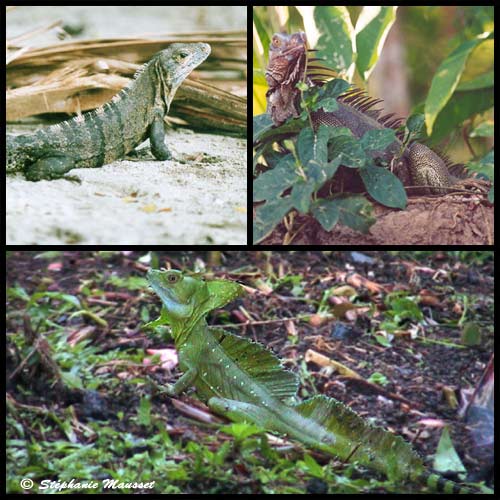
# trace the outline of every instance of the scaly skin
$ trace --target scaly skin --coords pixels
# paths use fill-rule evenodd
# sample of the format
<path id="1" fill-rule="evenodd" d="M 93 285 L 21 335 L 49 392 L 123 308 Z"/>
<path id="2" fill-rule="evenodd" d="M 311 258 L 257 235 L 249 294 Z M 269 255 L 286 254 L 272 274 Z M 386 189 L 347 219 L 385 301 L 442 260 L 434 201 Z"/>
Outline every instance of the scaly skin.
<path id="1" fill-rule="evenodd" d="M 336 399 L 318 396 L 301 403 L 294 402 L 297 386 L 297 379 L 294 374 L 282 368 L 277 358 L 262 346 L 217 328 L 208 328 L 205 318 L 209 311 L 223 306 L 240 295 L 242 289 L 237 283 L 223 280 L 205 282 L 177 271 L 149 270 L 147 275 L 150 285 L 162 300 L 163 306 L 162 317 L 154 325 L 168 323 L 171 327 L 183 374 L 174 385 L 167 388 L 169 395 L 177 396 L 193 385 L 198 395 L 213 411 L 234 421 L 243 421 L 253 423 L 264 429 L 286 435 L 309 446 L 341 459 L 355 461 L 386 475 L 399 484 L 409 481 L 425 484 L 434 490 L 469 494 L 468 490 L 427 471 L 421 459 L 403 439 L 381 428 L 372 426 Z"/>
<path id="2" fill-rule="evenodd" d="M 300 91 L 295 87 L 303 76 L 305 68 L 306 56 L 304 49 L 306 42 L 305 34 L 300 32 L 292 35 L 276 34 L 272 37 L 269 53 L 269 63 L 266 69 L 266 80 L 269 86 L 269 90 L 266 94 L 267 100 L 267 111 L 272 117 L 274 123 L 281 124 L 289 118 L 298 116 L 298 105 L 300 97 Z"/>
<path id="3" fill-rule="evenodd" d="M 396 173 L 405 186 L 416 187 L 412 192 L 418 194 L 445 194 L 450 191 L 446 189 L 460 181 L 450 173 L 445 163 L 436 153 L 426 146 L 417 142 L 413 142 L 407 147 L 399 158 L 396 167 Z M 342 101 L 341 97 L 337 99 L 338 109 L 332 112 L 317 111 L 312 113 L 313 124 L 317 127 L 322 124 L 328 126 L 339 127 L 343 126 L 349 128 L 356 137 L 360 138 L 368 131 L 374 129 L 381 129 L 385 127 L 374 119 Z M 402 142 L 398 138 L 383 151 L 373 152 L 373 156 L 389 162 L 402 150 Z"/>
<path id="4" fill-rule="evenodd" d="M 163 117 L 168 113 L 171 102 L 178 88 L 191 71 L 205 60 L 210 52 L 210 45 L 203 43 L 175 43 L 155 55 L 138 73 L 129 86 L 114 97 L 112 101 L 94 111 L 39 131 L 30 135 L 7 136 L 7 173 L 22 172 L 28 180 L 57 179 L 73 168 L 92 168 L 101 166 L 122 158 L 129 152 L 146 139 L 150 138 L 152 154 L 159 160 L 171 159 L 171 155 L 164 141 L 165 137 Z"/>
<path id="5" fill-rule="evenodd" d="M 303 80 L 306 68 L 307 40 L 303 31 L 289 35 L 285 34 L 274 34 L 269 52 L 269 64 L 265 74 L 270 88 L 267 94 L 268 112 L 276 126 L 283 124 L 287 119 L 299 116 L 299 101 L 300 93 L 296 87 L 297 82 Z M 445 161 L 425 145 L 414 142 L 408 146 L 399 159 L 394 172 L 405 186 L 414 188 L 410 192 L 418 194 L 444 194 L 459 180 L 450 173 Z M 355 137 L 360 138 L 369 130 L 386 128 L 392 124 L 384 124 L 370 107 L 370 100 L 356 89 L 337 98 L 338 110 L 331 112 L 317 111 L 310 114 L 315 130 L 322 124 L 333 127 L 348 127 Z M 402 150 L 401 140 L 396 140 L 384 151 L 378 152 L 377 158 L 382 158 L 389 162 Z M 357 94 L 357 98 L 353 100 L 352 96 Z M 311 84 L 309 77 L 305 80 Z"/>

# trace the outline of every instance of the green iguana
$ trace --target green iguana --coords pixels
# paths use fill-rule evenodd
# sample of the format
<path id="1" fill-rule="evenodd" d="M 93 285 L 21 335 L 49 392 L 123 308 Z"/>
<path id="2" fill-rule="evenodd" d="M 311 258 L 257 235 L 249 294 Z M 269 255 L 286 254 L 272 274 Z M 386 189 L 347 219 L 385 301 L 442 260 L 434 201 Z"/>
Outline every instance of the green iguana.
<path id="1" fill-rule="evenodd" d="M 283 124 L 287 119 L 300 116 L 300 90 L 295 86 L 300 82 L 306 82 L 310 87 L 323 85 L 325 79 L 331 77 L 331 71 L 321 65 L 317 59 L 307 59 L 307 41 L 305 33 L 299 32 L 292 34 L 275 34 L 272 39 L 269 52 L 269 63 L 266 69 L 266 80 L 269 86 L 267 94 L 267 110 L 276 126 Z M 454 185 L 467 176 L 462 165 L 452 165 L 447 158 L 442 158 L 428 147 L 417 142 L 413 142 L 405 148 L 400 134 L 397 139 L 382 151 L 371 152 L 373 157 L 379 158 L 389 164 L 395 159 L 394 171 L 405 187 L 411 187 L 414 194 L 445 194 Z M 393 114 L 381 117 L 381 111 L 371 108 L 382 100 L 368 98 L 363 90 L 355 89 L 346 92 L 337 98 L 337 109 L 333 111 L 316 110 L 309 114 L 315 131 L 321 125 L 332 127 L 347 127 L 355 137 L 360 138 L 368 131 L 390 128 L 396 129 L 401 125 L 402 119 L 394 119 Z"/>
<path id="2" fill-rule="evenodd" d="M 167 160 L 171 158 L 171 154 L 165 143 L 164 116 L 168 113 L 171 102 L 178 88 L 191 71 L 205 60 L 210 53 L 210 45 L 203 43 L 175 43 L 157 54 L 137 72 L 134 80 L 108 103 L 96 110 L 28 135 L 7 135 L 7 173 L 22 171 L 28 180 L 55 179 L 61 177 L 71 169 L 84 167 L 89 168 L 98 167 L 123 157 L 149 137 L 153 156 L 159 160 Z"/>
<path id="3" fill-rule="evenodd" d="M 178 395 L 193 385 L 198 395 L 216 413 L 235 421 L 243 421 L 255 424 L 264 429 L 288 436 L 329 455 L 359 463 L 384 474 L 395 482 L 403 483 L 410 481 L 425 484 L 434 490 L 450 493 L 471 493 L 467 489 L 427 471 L 422 460 L 402 438 L 380 428 L 369 425 L 364 419 L 335 399 L 322 396 L 316 396 L 299 404 L 295 400 L 298 382 L 296 375 L 282 368 L 279 359 L 261 345 L 216 328 L 208 327 L 205 318 L 210 311 L 225 305 L 239 296 L 243 289 L 238 283 L 225 280 L 204 281 L 175 270 L 169 271 L 149 270 L 147 276 L 150 286 L 162 300 L 163 306 L 161 318 L 155 324 L 169 323 L 178 353 L 180 368 L 184 373 L 173 386 L 166 388 L 169 395 Z"/>

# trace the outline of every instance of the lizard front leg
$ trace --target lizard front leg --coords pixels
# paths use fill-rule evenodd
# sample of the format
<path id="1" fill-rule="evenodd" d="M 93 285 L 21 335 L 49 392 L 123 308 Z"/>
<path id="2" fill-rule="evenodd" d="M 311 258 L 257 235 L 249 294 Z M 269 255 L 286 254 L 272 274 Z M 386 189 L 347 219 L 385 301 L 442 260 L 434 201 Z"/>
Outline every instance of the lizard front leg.
<path id="1" fill-rule="evenodd" d="M 161 110 L 156 110 L 153 120 L 150 126 L 149 135 L 150 142 L 151 146 L 151 151 L 155 158 L 159 160 L 168 160 L 172 158 L 172 156 L 168 148 L 165 143 L 165 131 L 163 118 L 163 114 Z"/>
<path id="2" fill-rule="evenodd" d="M 171 396 L 177 396 L 179 395 L 192 385 L 198 374 L 198 370 L 195 368 L 189 368 L 177 381 L 176 383 L 172 385 L 170 384 L 165 386 L 167 394 Z"/>

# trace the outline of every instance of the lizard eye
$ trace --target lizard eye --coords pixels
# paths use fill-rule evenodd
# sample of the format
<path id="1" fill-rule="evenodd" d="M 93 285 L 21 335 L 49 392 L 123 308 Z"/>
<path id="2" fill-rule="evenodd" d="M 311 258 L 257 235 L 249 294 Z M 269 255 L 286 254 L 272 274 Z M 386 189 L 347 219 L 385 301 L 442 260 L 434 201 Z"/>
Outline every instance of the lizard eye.
<path id="1" fill-rule="evenodd" d="M 280 41 L 279 38 L 275 37 L 273 37 L 272 44 L 277 47 L 280 45 Z"/>
<path id="2" fill-rule="evenodd" d="M 188 57 L 189 54 L 186 52 L 181 52 L 180 51 L 179 56 L 181 59 L 186 59 L 184 58 Z"/>
<path id="3" fill-rule="evenodd" d="M 179 281 L 179 275 L 174 274 L 171 274 L 167 275 L 167 281 L 170 283 L 175 283 Z"/>

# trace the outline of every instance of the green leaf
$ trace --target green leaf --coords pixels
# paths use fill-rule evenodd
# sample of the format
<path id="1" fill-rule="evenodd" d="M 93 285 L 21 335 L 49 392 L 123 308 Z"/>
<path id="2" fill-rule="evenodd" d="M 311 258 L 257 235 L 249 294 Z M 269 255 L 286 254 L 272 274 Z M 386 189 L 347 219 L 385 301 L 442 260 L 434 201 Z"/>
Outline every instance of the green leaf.
<path id="1" fill-rule="evenodd" d="M 377 342 L 381 345 L 385 347 L 391 347 L 392 345 L 391 341 L 387 337 L 387 336 L 380 334 L 375 334 L 374 336 Z"/>
<path id="2" fill-rule="evenodd" d="M 250 436 L 266 432 L 261 428 L 253 424 L 242 422 L 239 423 L 233 423 L 229 425 L 221 427 L 222 430 L 228 434 L 233 436 L 238 442 L 249 437 Z"/>
<path id="3" fill-rule="evenodd" d="M 256 216 L 253 227 L 253 237 L 254 244 L 265 238 L 275 227 L 292 208 L 293 204 L 290 197 L 269 200 L 263 205 L 256 208 Z"/>
<path id="4" fill-rule="evenodd" d="M 408 118 L 406 122 L 406 126 L 411 134 L 418 135 L 419 135 L 423 127 L 424 123 L 424 115 L 420 113 L 415 113 L 417 114 L 413 114 L 409 117 Z"/>
<path id="5" fill-rule="evenodd" d="M 307 106 L 310 111 L 317 111 L 322 109 L 326 112 L 332 112 L 337 111 L 338 107 L 337 97 L 338 97 L 347 91 L 352 86 L 348 82 L 342 79 L 337 78 L 326 82 L 322 87 L 312 87 L 303 94 L 303 103 Z M 304 119 L 306 119 L 308 115 L 304 115 Z"/>
<path id="6" fill-rule="evenodd" d="M 363 167 L 367 161 L 367 157 L 360 142 L 357 138 L 351 136 L 341 135 L 330 140 L 329 145 L 329 158 L 332 159 L 339 155 L 341 164 L 351 168 Z M 336 128 L 337 131 L 349 130 L 344 127 Z"/>
<path id="7" fill-rule="evenodd" d="M 404 209 L 406 207 L 407 199 L 406 193 L 402 183 L 392 172 L 386 168 L 368 165 L 359 170 L 361 176 L 368 193 L 378 202 L 388 207 Z"/>
<path id="8" fill-rule="evenodd" d="M 326 112 L 332 112 L 337 111 L 338 107 L 338 103 L 336 99 L 336 98 L 331 97 L 327 97 L 327 98 L 322 99 L 313 105 L 312 110 L 314 111 L 318 111 L 316 110 L 322 109 Z"/>
<path id="9" fill-rule="evenodd" d="M 141 397 L 138 410 L 138 422 L 140 425 L 149 426 L 151 425 L 151 402 L 149 397 Z"/>
<path id="10" fill-rule="evenodd" d="M 320 151 L 317 147 L 317 137 L 311 127 L 305 127 L 300 133 L 297 142 L 297 153 L 302 165 L 307 168 L 309 161 L 317 161 L 321 162 L 326 161 L 327 157 L 326 149 Z"/>
<path id="11" fill-rule="evenodd" d="M 435 122 L 431 138 L 432 144 L 438 143 L 465 120 L 490 109 L 494 104 L 494 95 L 493 88 L 459 92 L 455 92 L 444 108 L 440 112 Z"/>
<path id="12" fill-rule="evenodd" d="M 383 151 L 396 140 L 395 130 L 388 128 L 383 129 L 378 129 L 368 130 L 359 141 L 362 148 L 366 151 Z"/>
<path id="13" fill-rule="evenodd" d="M 373 209 L 372 205 L 362 196 L 348 196 L 350 197 L 340 199 L 339 207 L 340 211 L 340 222 L 345 225 L 360 232 L 367 233 L 376 220 L 375 218 L 371 216 Z"/>
<path id="14" fill-rule="evenodd" d="M 265 24 L 261 19 L 257 11 L 253 8 L 253 21 L 255 30 L 263 48 L 262 54 L 258 52 L 260 51 L 254 49 L 254 66 L 264 67 L 266 62 L 265 58 L 268 52 L 270 41 L 270 39 L 266 29 Z"/>
<path id="15" fill-rule="evenodd" d="M 370 203 L 362 196 L 340 196 L 330 200 L 326 200 L 322 199 L 315 202 L 312 207 L 312 213 L 323 227 L 327 231 L 331 230 L 337 222 L 339 222 L 353 229 L 366 233 L 376 220 L 375 218 L 371 217 L 372 207 Z"/>
<path id="16" fill-rule="evenodd" d="M 470 321 L 472 322 L 467 322 L 462 325 L 461 337 L 461 341 L 463 345 L 471 346 L 480 345 L 481 341 L 481 329 L 478 323 Z"/>
<path id="17" fill-rule="evenodd" d="M 464 91 L 481 89 L 488 88 L 494 88 L 494 72 L 492 71 L 487 72 L 487 73 L 479 75 L 475 78 L 471 80 L 461 82 L 457 87 L 456 91 Z"/>
<path id="18" fill-rule="evenodd" d="M 467 170 L 478 174 L 481 176 L 485 177 L 492 181 L 494 180 L 494 150 L 490 150 L 483 158 L 476 162 L 469 162 L 467 165 Z"/>
<path id="19" fill-rule="evenodd" d="M 470 40 L 463 43 L 458 47 L 442 62 L 433 78 L 427 99 L 425 105 L 425 117 L 428 135 L 432 134 L 433 127 L 438 115 L 449 100 L 458 84 L 466 63 L 469 56 L 476 46 L 484 41 L 478 38 L 474 40 Z"/>
<path id="20" fill-rule="evenodd" d="M 282 158 L 275 168 L 269 170 L 261 174 L 254 182 L 253 188 L 254 190 L 254 201 L 261 201 L 279 197 L 283 192 L 287 188 L 294 184 L 298 177 L 295 168 L 295 161 L 292 155 L 288 154 Z"/>
<path id="21" fill-rule="evenodd" d="M 300 213 L 304 214 L 308 213 L 311 201 L 311 196 L 314 191 L 314 182 L 311 180 L 306 181 L 300 177 L 295 184 L 292 191 L 290 198 L 294 206 Z"/>
<path id="22" fill-rule="evenodd" d="M 361 8 L 361 12 L 357 20 L 355 30 L 357 34 L 356 38 L 358 58 L 356 64 L 358 71 L 365 81 L 368 78 L 375 65 L 378 60 L 387 36 L 396 18 L 396 13 L 397 7 L 391 6 L 386 7 L 382 6 L 366 6 Z"/>
<path id="23" fill-rule="evenodd" d="M 62 369 L 60 373 L 63 381 L 66 386 L 72 389 L 83 389 L 83 384 L 81 378 L 77 375 L 74 374 L 70 372 L 62 371 Z"/>
<path id="24" fill-rule="evenodd" d="M 377 384 L 384 386 L 388 384 L 390 382 L 389 381 L 385 375 L 379 372 L 374 372 L 367 380 L 372 383 Z"/>
<path id="25" fill-rule="evenodd" d="M 314 10 L 314 18 L 317 28 L 321 34 L 316 45 L 317 51 L 315 57 L 321 58 L 326 66 L 333 69 L 344 72 L 349 75 L 353 74 L 356 48 L 355 31 L 347 8 L 342 6 L 316 6 Z"/>
<path id="26" fill-rule="evenodd" d="M 37 302 L 40 298 L 46 298 L 58 300 L 65 302 L 77 308 L 82 308 L 79 300 L 76 296 L 59 292 L 35 292 L 31 297 L 26 307 L 30 307 Z"/>
<path id="27" fill-rule="evenodd" d="M 301 119 L 292 119 L 288 120 L 282 125 L 278 127 L 274 127 L 271 119 L 269 115 L 266 113 L 255 117 L 254 118 L 254 130 L 253 141 L 254 145 L 259 142 L 270 141 L 275 142 L 287 137 L 297 134 L 304 127 L 305 121 Z"/>
<path id="28" fill-rule="evenodd" d="M 410 298 L 406 297 L 400 297 L 396 296 L 389 296 L 386 301 L 390 304 L 392 310 L 387 312 L 394 317 L 396 321 L 401 321 L 408 318 L 412 320 L 419 321 L 423 320 L 423 315 L 418 305 L 415 301 Z"/>
<path id="29" fill-rule="evenodd" d="M 440 472 L 452 471 L 455 472 L 467 472 L 455 450 L 449 434 L 448 428 L 446 426 L 443 431 L 439 442 L 434 461 L 434 469 Z"/>
<path id="30" fill-rule="evenodd" d="M 310 475 L 321 479 L 325 477 L 325 473 L 322 466 L 319 465 L 310 455 L 306 454 L 302 463 L 304 466 L 304 468 Z"/>
<path id="31" fill-rule="evenodd" d="M 253 117 L 253 142 L 255 143 L 264 132 L 268 131 L 272 128 L 273 124 L 271 117 L 266 113 L 264 113 Z"/>
<path id="32" fill-rule="evenodd" d="M 312 207 L 311 212 L 318 221 L 326 231 L 329 231 L 337 224 L 340 217 L 340 212 L 338 204 L 336 200 L 317 200 Z"/>
<path id="33" fill-rule="evenodd" d="M 470 132 L 469 137 L 494 137 L 494 122 L 490 119 L 479 124 Z"/>

